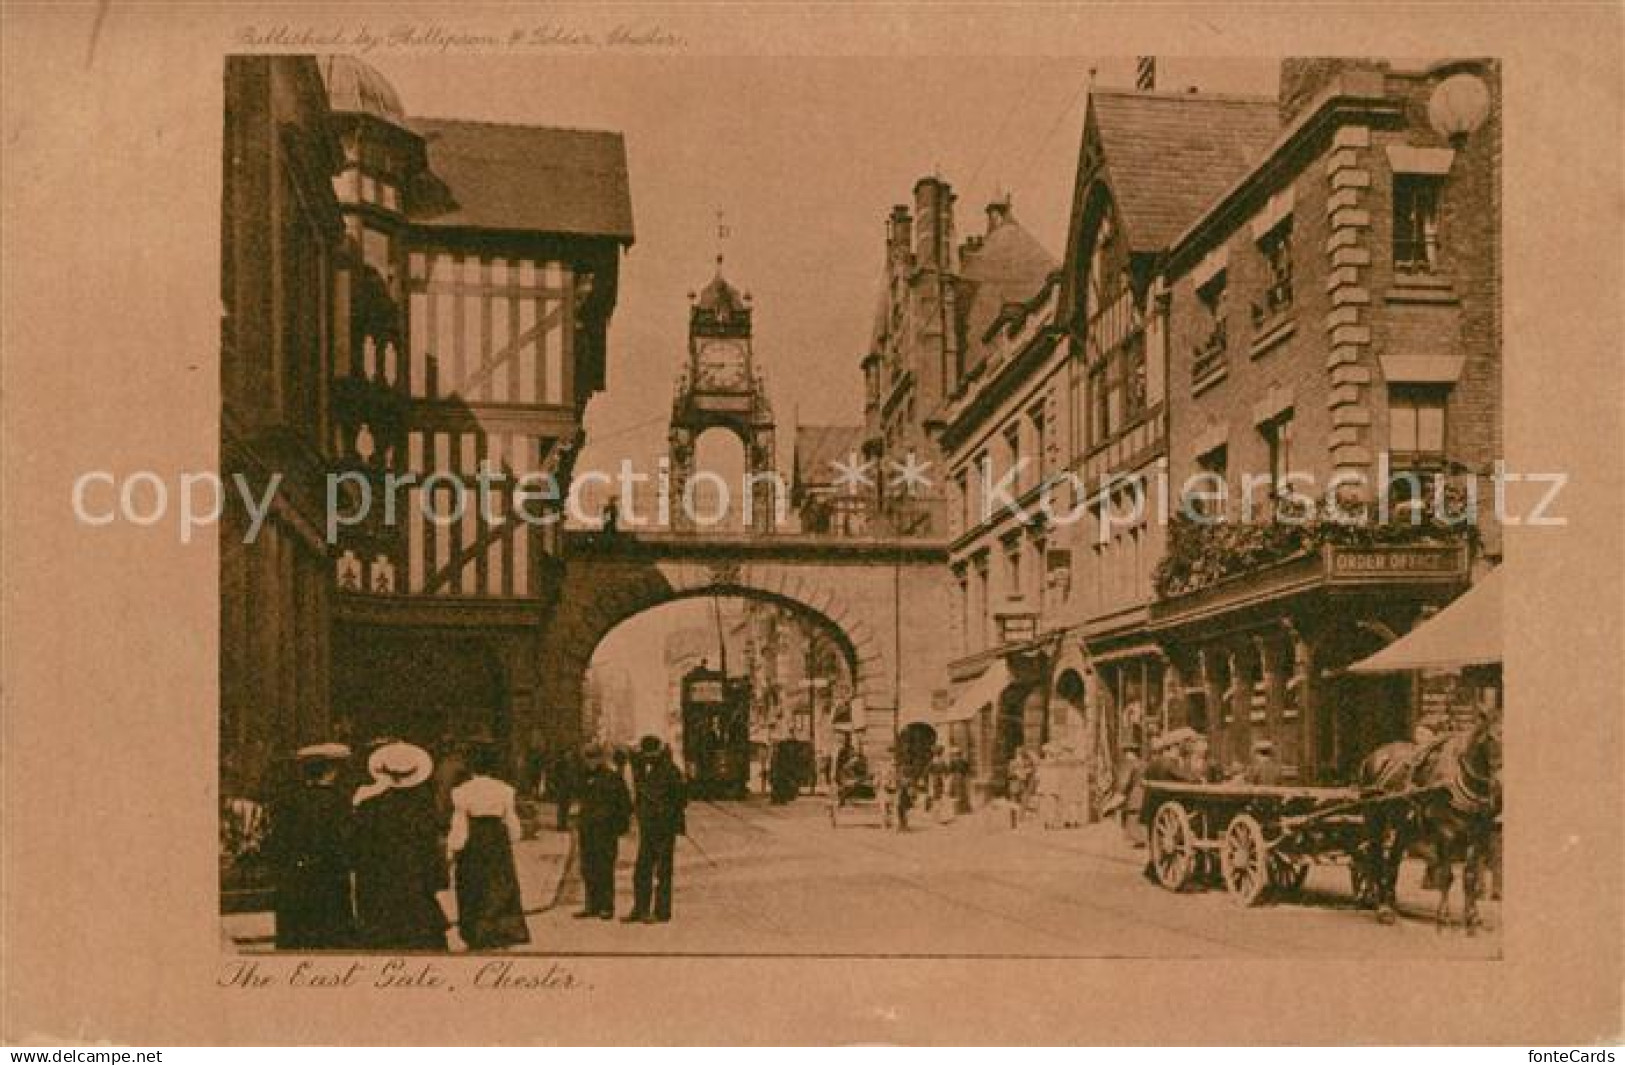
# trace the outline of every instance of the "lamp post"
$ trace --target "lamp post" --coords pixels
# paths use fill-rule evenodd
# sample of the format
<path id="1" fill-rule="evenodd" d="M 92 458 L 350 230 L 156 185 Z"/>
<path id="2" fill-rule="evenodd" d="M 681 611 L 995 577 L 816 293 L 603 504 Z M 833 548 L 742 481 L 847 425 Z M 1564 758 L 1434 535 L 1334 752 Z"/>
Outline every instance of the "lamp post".
<path id="1" fill-rule="evenodd" d="M 1458 148 L 1483 125 L 1488 116 L 1491 104 L 1490 89 L 1482 78 L 1475 74 L 1463 71 L 1451 75 L 1436 85 L 1428 103 L 1428 117 L 1433 128 Z"/>

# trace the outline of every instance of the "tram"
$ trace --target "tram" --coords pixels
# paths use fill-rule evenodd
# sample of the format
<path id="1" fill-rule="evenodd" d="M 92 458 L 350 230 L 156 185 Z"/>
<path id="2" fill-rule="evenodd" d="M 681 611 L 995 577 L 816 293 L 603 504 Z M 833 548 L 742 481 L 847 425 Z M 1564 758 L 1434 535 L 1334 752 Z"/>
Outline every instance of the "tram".
<path id="1" fill-rule="evenodd" d="M 684 676 L 681 689 L 683 734 L 683 757 L 691 796 L 704 799 L 742 799 L 746 797 L 750 768 L 750 742 L 749 727 L 750 683 L 748 678 L 728 678 L 724 672 L 701 665 Z"/>

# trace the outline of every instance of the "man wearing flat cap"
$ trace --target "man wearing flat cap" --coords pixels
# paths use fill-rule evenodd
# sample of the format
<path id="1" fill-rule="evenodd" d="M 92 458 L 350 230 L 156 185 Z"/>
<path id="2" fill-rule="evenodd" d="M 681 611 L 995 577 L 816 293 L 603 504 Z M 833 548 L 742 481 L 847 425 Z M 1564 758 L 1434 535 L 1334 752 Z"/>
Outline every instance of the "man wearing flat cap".
<path id="1" fill-rule="evenodd" d="M 579 838 L 579 861 L 584 893 L 584 908 L 573 916 L 579 919 L 596 918 L 606 920 L 613 918 L 615 906 L 615 876 L 619 839 L 629 828 L 631 801 L 626 784 L 614 766 L 609 751 L 594 743 L 584 753 L 585 773 L 580 782 L 577 827 Z"/>
<path id="2" fill-rule="evenodd" d="M 657 736 L 645 736 L 640 742 L 636 758 L 636 813 L 639 831 L 638 851 L 634 871 L 634 908 L 623 920 L 627 922 L 660 923 L 670 920 L 676 839 L 686 831 L 686 789 L 682 775 L 672 760 L 669 749 Z"/>

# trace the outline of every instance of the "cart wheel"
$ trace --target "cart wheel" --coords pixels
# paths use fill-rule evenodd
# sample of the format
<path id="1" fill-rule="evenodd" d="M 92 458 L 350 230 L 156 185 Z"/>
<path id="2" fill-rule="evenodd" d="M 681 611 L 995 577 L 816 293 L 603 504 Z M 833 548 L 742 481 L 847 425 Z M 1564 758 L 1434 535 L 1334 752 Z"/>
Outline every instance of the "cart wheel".
<path id="1" fill-rule="evenodd" d="M 1271 863 L 1271 881 L 1273 886 L 1284 892 L 1293 893 L 1300 891 L 1306 881 L 1310 867 L 1308 859 L 1298 856 L 1287 856 L 1276 852 Z"/>
<path id="2" fill-rule="evenodd" d="M 1375 899 L 1374 885 L 1367 872 L 1364 855 L 1356 854 L 1351 857 L 1349 869 L 1352 895 L 1357 906 L 1365 907 L 1374 905 Z"/>
<path id="3" fill-rule="evenodd" d="M 1261 901 L 1270 883 L 1269 868 L 1270 850 L 1259 822 L 1249 814 L 1237 814 L 1226 829 L 1220 847 L 1222 878 L 1233 899 L 1243 906 L 1256 905 Z"/>
<path id="4" fill-rule="evenodd" d="M 1180 803 L 1171 801 L 1161 805 L 1154 817 L 1149 844 L 1153 869 L 1160 884 L 1170 891 L 1181 891 L 1189 882 L 1196 867 L 1196 850 L 1189 816 Z"/>

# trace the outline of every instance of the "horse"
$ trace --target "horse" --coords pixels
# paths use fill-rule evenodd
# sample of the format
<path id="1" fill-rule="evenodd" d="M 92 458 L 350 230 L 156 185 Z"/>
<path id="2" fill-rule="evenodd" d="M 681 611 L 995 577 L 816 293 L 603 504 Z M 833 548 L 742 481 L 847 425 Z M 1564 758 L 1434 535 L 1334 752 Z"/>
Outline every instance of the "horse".
<path id="1" fill-rule="evenodd" d="M 1462 928 L 1471 936 L 1483 925 L 1477 909 L 1481 873 L 1487 863 L 1494 822 L 1500 811 L 1501 727 L 1499 716 L 1481 713 L 1473 728 L 1421 745 L 1402 741 L 1381 745 L 1362 761 L 1357 782 L 1364 794 L 1397 797 L 1393 802 L 1372 801 L 1367 810 L 1367 843 L 1363 854 L 1355 857 L 1364 866 L 1365 903 L 1375 905 L 1379 921 L 1389 925 L 1396 920 L 1395 892 L 1400 863 L 1412 846 L 1421 852 L 1428 866 L 1427 884 L 1441 892 L 1434 920 L 1439 931 L 1451 926 L 1449 899 L 1454 880 L 1453 865 L 1461 862 L 1464 897 Z"/>

